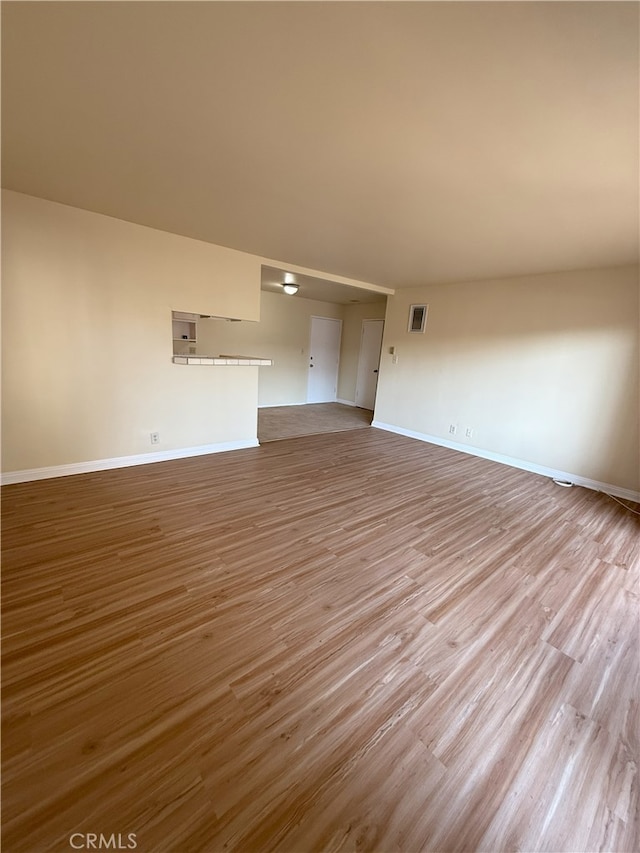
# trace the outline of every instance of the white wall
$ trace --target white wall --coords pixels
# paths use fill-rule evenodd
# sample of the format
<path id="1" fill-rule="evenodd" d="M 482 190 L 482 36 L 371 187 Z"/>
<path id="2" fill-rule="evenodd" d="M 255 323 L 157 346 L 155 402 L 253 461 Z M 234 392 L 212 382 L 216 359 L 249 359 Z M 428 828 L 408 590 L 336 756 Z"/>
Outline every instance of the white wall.
<path id="1" fill-rule="evenodd" d="M 638 368 L 638 267 L 623 267 L 399 290 L 388 302 L 375 420 L 405 430 L 446 440 L 631 490 L 640 490 Z M 407 330 L 410 303 L 429 303 L 426 334 L 410 334 Z M 389 347 L 395 346 L 399 362 L 393 365 Z M 447 430 L 452 422 L 459 428 L 454 437 Z M 473 428 L 473 438 L 465 438 L 466 427 Z"/>
<path id="2" fill-rule="evenodd" d="M 260 259 L 253 256 L 5 190 L 2 195 L 2 305 L 3 396 L 2 471 L 9 472 L 229 442 L 255 443 L 258 367 L 188 367 L 172 364 L 171 309 L 258 320 L 260 293 Z M 160 446 L 151 447 L 149 432 L 160 432 Z"/>

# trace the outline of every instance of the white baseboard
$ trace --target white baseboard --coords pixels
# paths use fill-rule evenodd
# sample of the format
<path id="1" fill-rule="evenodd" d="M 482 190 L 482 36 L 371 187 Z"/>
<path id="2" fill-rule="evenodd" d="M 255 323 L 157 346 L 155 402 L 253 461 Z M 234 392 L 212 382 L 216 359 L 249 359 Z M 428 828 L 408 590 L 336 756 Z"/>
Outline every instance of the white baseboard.
<path id="1" fill-rule="evenodd" d="M 293 403 L 260 404 L 258 407 L 259 409 L 266 408 L 271 408 L 291 406 L 314 405 L 319 405 L 305 401 L 301 402 Z M 355 407 L 356 403 L 352 401 L 338 398 L 334 402 L 353 407 Z"/>
<path id="2" fill-rule="evenodd" d="M 8 472 L 2 474 L 1 481 L 3 485 L 74 475 L 79 474 L 172 460 L 248 448 L 259 447 L 258 438 L 250 440 L 231 441 L 199 446 L 120 457 L 102 459 L 56 466 Z"/>
<path id="3" fill-rule="evenodd" d="M 640 492 L 601 482 L 568 472 L 553 469 L 523 460 L 518 459 L 434 436 L 409 430 L 374 420 L 370 426 L 387 431 L 486 459 L 551 478 L 570 482 L 575 485 L 610 494 L 631 501 L 640 502 Z"/>
<path id="4" fill-rule="evenodd" d="M 301 402 L 293 403 L 284 403 L 268 404 L 264 404 L 258 405 L 258 409 L 267 408 L 272 408 L 287 407 L 296 406 L 307 405 L 306 400 Z"/>

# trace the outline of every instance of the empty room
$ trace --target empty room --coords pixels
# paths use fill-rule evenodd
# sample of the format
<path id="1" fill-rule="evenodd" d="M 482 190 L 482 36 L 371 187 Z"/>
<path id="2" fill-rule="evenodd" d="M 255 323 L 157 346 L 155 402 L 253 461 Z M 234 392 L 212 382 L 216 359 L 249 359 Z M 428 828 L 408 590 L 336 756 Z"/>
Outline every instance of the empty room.
<path id="1" fill-rule="evenodd" d="M 2 849 L 7 853 L 134 849 L 143 853 L 464 853 L 635 853 L 640 847 L 640 554 L 639 3 L 631 2 L 24 2 L 2 2 Z"/>

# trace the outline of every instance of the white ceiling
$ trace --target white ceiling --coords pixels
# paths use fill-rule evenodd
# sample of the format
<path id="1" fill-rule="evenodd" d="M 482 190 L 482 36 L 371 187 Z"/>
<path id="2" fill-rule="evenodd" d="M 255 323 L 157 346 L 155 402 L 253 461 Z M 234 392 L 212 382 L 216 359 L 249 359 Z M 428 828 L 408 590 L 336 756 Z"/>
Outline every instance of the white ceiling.
<path id="1" fill-rule="evenodd" d="M 638 4 L 622 2 L 515 3 L 343 2 L 175 2 L 4 3 L 2 9 L 2 73 L 3 185 L 8 188 L 305 267 L 393 288 L 414 285 L 638 262 Z"/>

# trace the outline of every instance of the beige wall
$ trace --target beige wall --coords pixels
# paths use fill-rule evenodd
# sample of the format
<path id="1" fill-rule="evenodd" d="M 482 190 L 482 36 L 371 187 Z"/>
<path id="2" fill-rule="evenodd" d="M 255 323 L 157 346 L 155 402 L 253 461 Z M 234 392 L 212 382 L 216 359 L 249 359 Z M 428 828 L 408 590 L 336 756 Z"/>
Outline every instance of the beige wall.
<path id="1" fill-rule="evenodd" d="M 389 297 L 375 419 L 395 427 L 461 443 L 469 446 L 630 490 L 639 490 L 638 267 L 628 267 L 553 274 L 503 280 L 435 286 L 399 291 Z M 409 305 L 423 302 L 430 305 L 425 335 L 407 333 Z M 399 362 L 393 365 L 390 346 L 395 346 Z M 455 437 L 448 432 L 450 422 L 459 427 Z M 473 438 L 465 438 L 466 427 L 473 428 Z"/>
<path id="2" fill-rule="evenodd" d="M 260 314 L 260 258 L 12 192 L 3 192 L 2 309 L 2 465 L 8 472 L 256 439 L 256 406 L 305 402 L 310 315 L 342 317 L 344 329 L 338 397 L 354 399 L 359 329 L 363 316 L 374 318 L 382 306 L 342 306 L 262 293 L 262 323 L 223 324 L 235 340 L 220 340 L 213 350 L 239 349 L 275 359 L 274 368 L 188 367 L 171 364 L 171 310 L 239 317 L 256 322 Z M 404 290 L 389 298 L 375 418 L 381 423 L 627 489 L 639 490 L 638 427 L 638 271 L 636 267 L 585 271 Z M 430 304 L 426 335 L 410 335 L 406 329 L 410 303 Z M 160 445 L 151 447 L 149 432 L 160 432 Z M 388 347 L 395 345 L 399 362 L 393 365 Z M 454 437 L 447 431 L 451 422 L 459 428 Z"/>
<path id="3" fill-rule="evenodd" d="M 355 402 L 358 366 L 362 327 L 362 320 L 367 319 L 384 319 L 386 308 L 386 302 L 358 304 L 345 306 L 343 322 L 340 369 L 338 388 L 338 398 L 351 403 Z"/>
<path id="4" fill-rule="evenodd" d="M 3 395 L 2 464 L 6 472 L 221 443 L 255 441 L 258 373 L 255 367 L 184 367 L 171 363 L 171 309 L 259 319 L 260 259 L 246 254 L 11 192 L 3 192 L 2 305 Z M 161 444 L 152 448 L 149 433 L 158 430 Z"/>
<path id="5" fill-rule="evenodd" d="M 235 442 L 248 443 L 256 440 L 257 406 L 304 403 L 306 399 L 308 352 L 311 315 L 346 319 L 347 342 L 359 312 L 341 305 L 260 292 L 260 258 L 6 190 L 2 196 L 3 228 L 2 278 L 3 348 L 2 467 L 6 473 Z M 200 321 L 197 352 L 260 355 L 274 359 L 273 367 L 189 367 L 172 364 L 171 310 L 240 318 L 246 322 Z M 349 388 L 357 367 L 357 353 L 349 345 L 341 356 L 340 388 Z M 150 432 L 160 432 L 160 445 L 150 445 Z"/>

